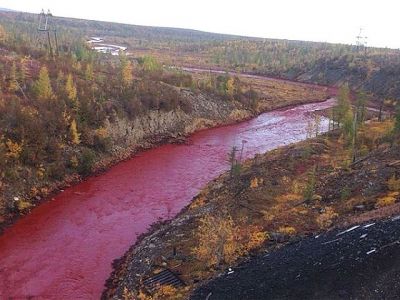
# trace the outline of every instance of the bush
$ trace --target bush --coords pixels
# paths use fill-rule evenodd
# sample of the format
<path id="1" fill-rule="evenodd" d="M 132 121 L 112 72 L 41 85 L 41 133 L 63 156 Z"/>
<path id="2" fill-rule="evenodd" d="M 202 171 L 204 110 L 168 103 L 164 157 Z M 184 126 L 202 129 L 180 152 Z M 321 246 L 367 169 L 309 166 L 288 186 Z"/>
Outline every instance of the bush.
<path id="1" fill-rule="evenodd" d="M 396 198 L 399 194 L 399 192 L 392 192 L 387 195 L 383 197 L 379 198 L 378 199 L 375 205 L 376 208 L 378 208 L 392 205 L 396 202 Z"/>
<path id="2" fill-rule="evenodd" d="M 400 191 L 400 179 L 396 179 L 396 177 L 394 174 L 388 181 L 388 187 L 390 191 Z"/>
<path id="3" fill-rule="evenodd" d="M 303 193 L 304 200 L 309 201 L 311 201 L 313 198 L 315 192 L 316 178 L 316 170 L 315 166 L 311 172 L 310 172 L 308 177 L 308 181 L 304 190 Z"/>
<path id="4" fill-rule="evenodd" d="M 92 172 L 93 166 L 95 162 L 96 155 L 95 154 L 92 150 L 88 149 L 84 149 L 80 157 L 79 162 L 78 171 L 80 174 L 85 176 L 90 174 Z"/>
<path id="5" fill-rule="evenodd" d="M 318 225 L 321 229 L 325 229 L 330 227 L 333 223 L 334 219 L 335 219 L 339 216 L 338 215 L 334 210 L 334 209 L 330 207 L 326 207 L 325 211 L 320 215 L 317 217 L 316 221 Z"/>

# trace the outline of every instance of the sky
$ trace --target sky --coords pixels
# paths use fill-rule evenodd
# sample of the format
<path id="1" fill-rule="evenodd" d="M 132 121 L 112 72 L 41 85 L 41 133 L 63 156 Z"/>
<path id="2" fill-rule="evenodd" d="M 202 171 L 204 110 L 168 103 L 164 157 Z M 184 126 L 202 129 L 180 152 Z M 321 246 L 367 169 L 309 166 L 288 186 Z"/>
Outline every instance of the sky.
<path id="1" fill-rule="evenodd" d="M 53 15 L 133 24 L 195 29 L 212 32 L 269 38 L 276 38 L 354 44 L 361 28 L 363 28 L 362 36 L 367 36 L 368 45 L 381 47 L 400 48 L 400 36 L 397 32 L 400 28 L 400 0 L 381 0 L 377 1 L 363 0 L 215 0 L 114 0 L 110 1 L 98 0 L 94 1 L 76 0 L 61 1 L 57 0 L 0 0 L 0 7 L 36 13 L 40 12 L 42 8 L 51 10 Z"/>

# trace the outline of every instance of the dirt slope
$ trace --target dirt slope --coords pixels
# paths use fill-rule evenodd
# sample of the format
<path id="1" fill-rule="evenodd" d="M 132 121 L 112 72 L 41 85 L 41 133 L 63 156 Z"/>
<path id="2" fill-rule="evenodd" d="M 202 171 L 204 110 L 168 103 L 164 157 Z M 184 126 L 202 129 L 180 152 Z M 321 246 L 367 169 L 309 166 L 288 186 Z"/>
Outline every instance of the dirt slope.
<path id="1" fill-rule="evenodd" d="M 190 299 L 196 300 L 205 299 L 318 299 L 399 299 L 400 295 L 400 216 L 376 223 L 369 222 L 349 228 L 335 230 L 319 235 L 313 236 L 294 243 L 274 252 L 260 255 L 233 269 L 233 273 L 224 275 L 198 289 Z"/>

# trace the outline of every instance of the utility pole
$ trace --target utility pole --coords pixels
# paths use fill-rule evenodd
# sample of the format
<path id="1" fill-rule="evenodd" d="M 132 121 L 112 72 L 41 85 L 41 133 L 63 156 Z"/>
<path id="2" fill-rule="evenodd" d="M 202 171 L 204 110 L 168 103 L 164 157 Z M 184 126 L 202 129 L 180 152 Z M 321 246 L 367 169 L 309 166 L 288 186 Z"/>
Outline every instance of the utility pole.
<path id="1" fill-rule="evenodd" d="M 50 20 L 52 16 L 52 15 L 49 9 L 46 14 L 43 9 L 39 15 L 39 22 L 38 27 L 37 29 L 39 33 L 45 33 L 47 37 L 47 41 L 49 52 L 51 57 L 54 57 L 53 47 L 52 45 L 51 36 L 51 32 L 52 32 L 54 36 L 55 48 L 55 54 L 58 55 L 58 43 L 57 32 L 55 28 L 51 28 L 50 24 Z"/>
<path id="2" fill-rule="evenodd" d="M 367 46 L 368 42 L 367 41 L 368 37 L 363 35 L 363 28 L 360 28 L 359 34 L 356 37 L 356 41 L 357 51 L 361 50 L 359 49 L 364 49 L 364 54 L 366 57 L 367 51 Z"/>

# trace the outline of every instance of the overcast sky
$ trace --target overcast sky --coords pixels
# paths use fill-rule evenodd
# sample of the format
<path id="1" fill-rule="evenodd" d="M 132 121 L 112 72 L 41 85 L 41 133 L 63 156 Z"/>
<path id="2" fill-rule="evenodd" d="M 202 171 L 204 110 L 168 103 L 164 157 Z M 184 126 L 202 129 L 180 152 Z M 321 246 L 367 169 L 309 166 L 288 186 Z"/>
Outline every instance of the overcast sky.
<path id="1" fill-rule="evenodd" d="M 116 22 L 132 24 L 187 28 L 213 32 L 226 33 L 261 37 L 336 42 L 354 44 L 360 28 L 364 28 L 364 32 L 368 37 L 368 45 L 375 46 L 400 48 L 400 0 L 381 0 L 377 1 L 365 0 L 229 0 L 116 0 L 109 1 L 99 0 L 94 1 L 76 0 L 61 1 L 57 0 L 0 0 L 0 7 L 38 13 L 42 8 L 49 9 L 54 15 Z"/>

